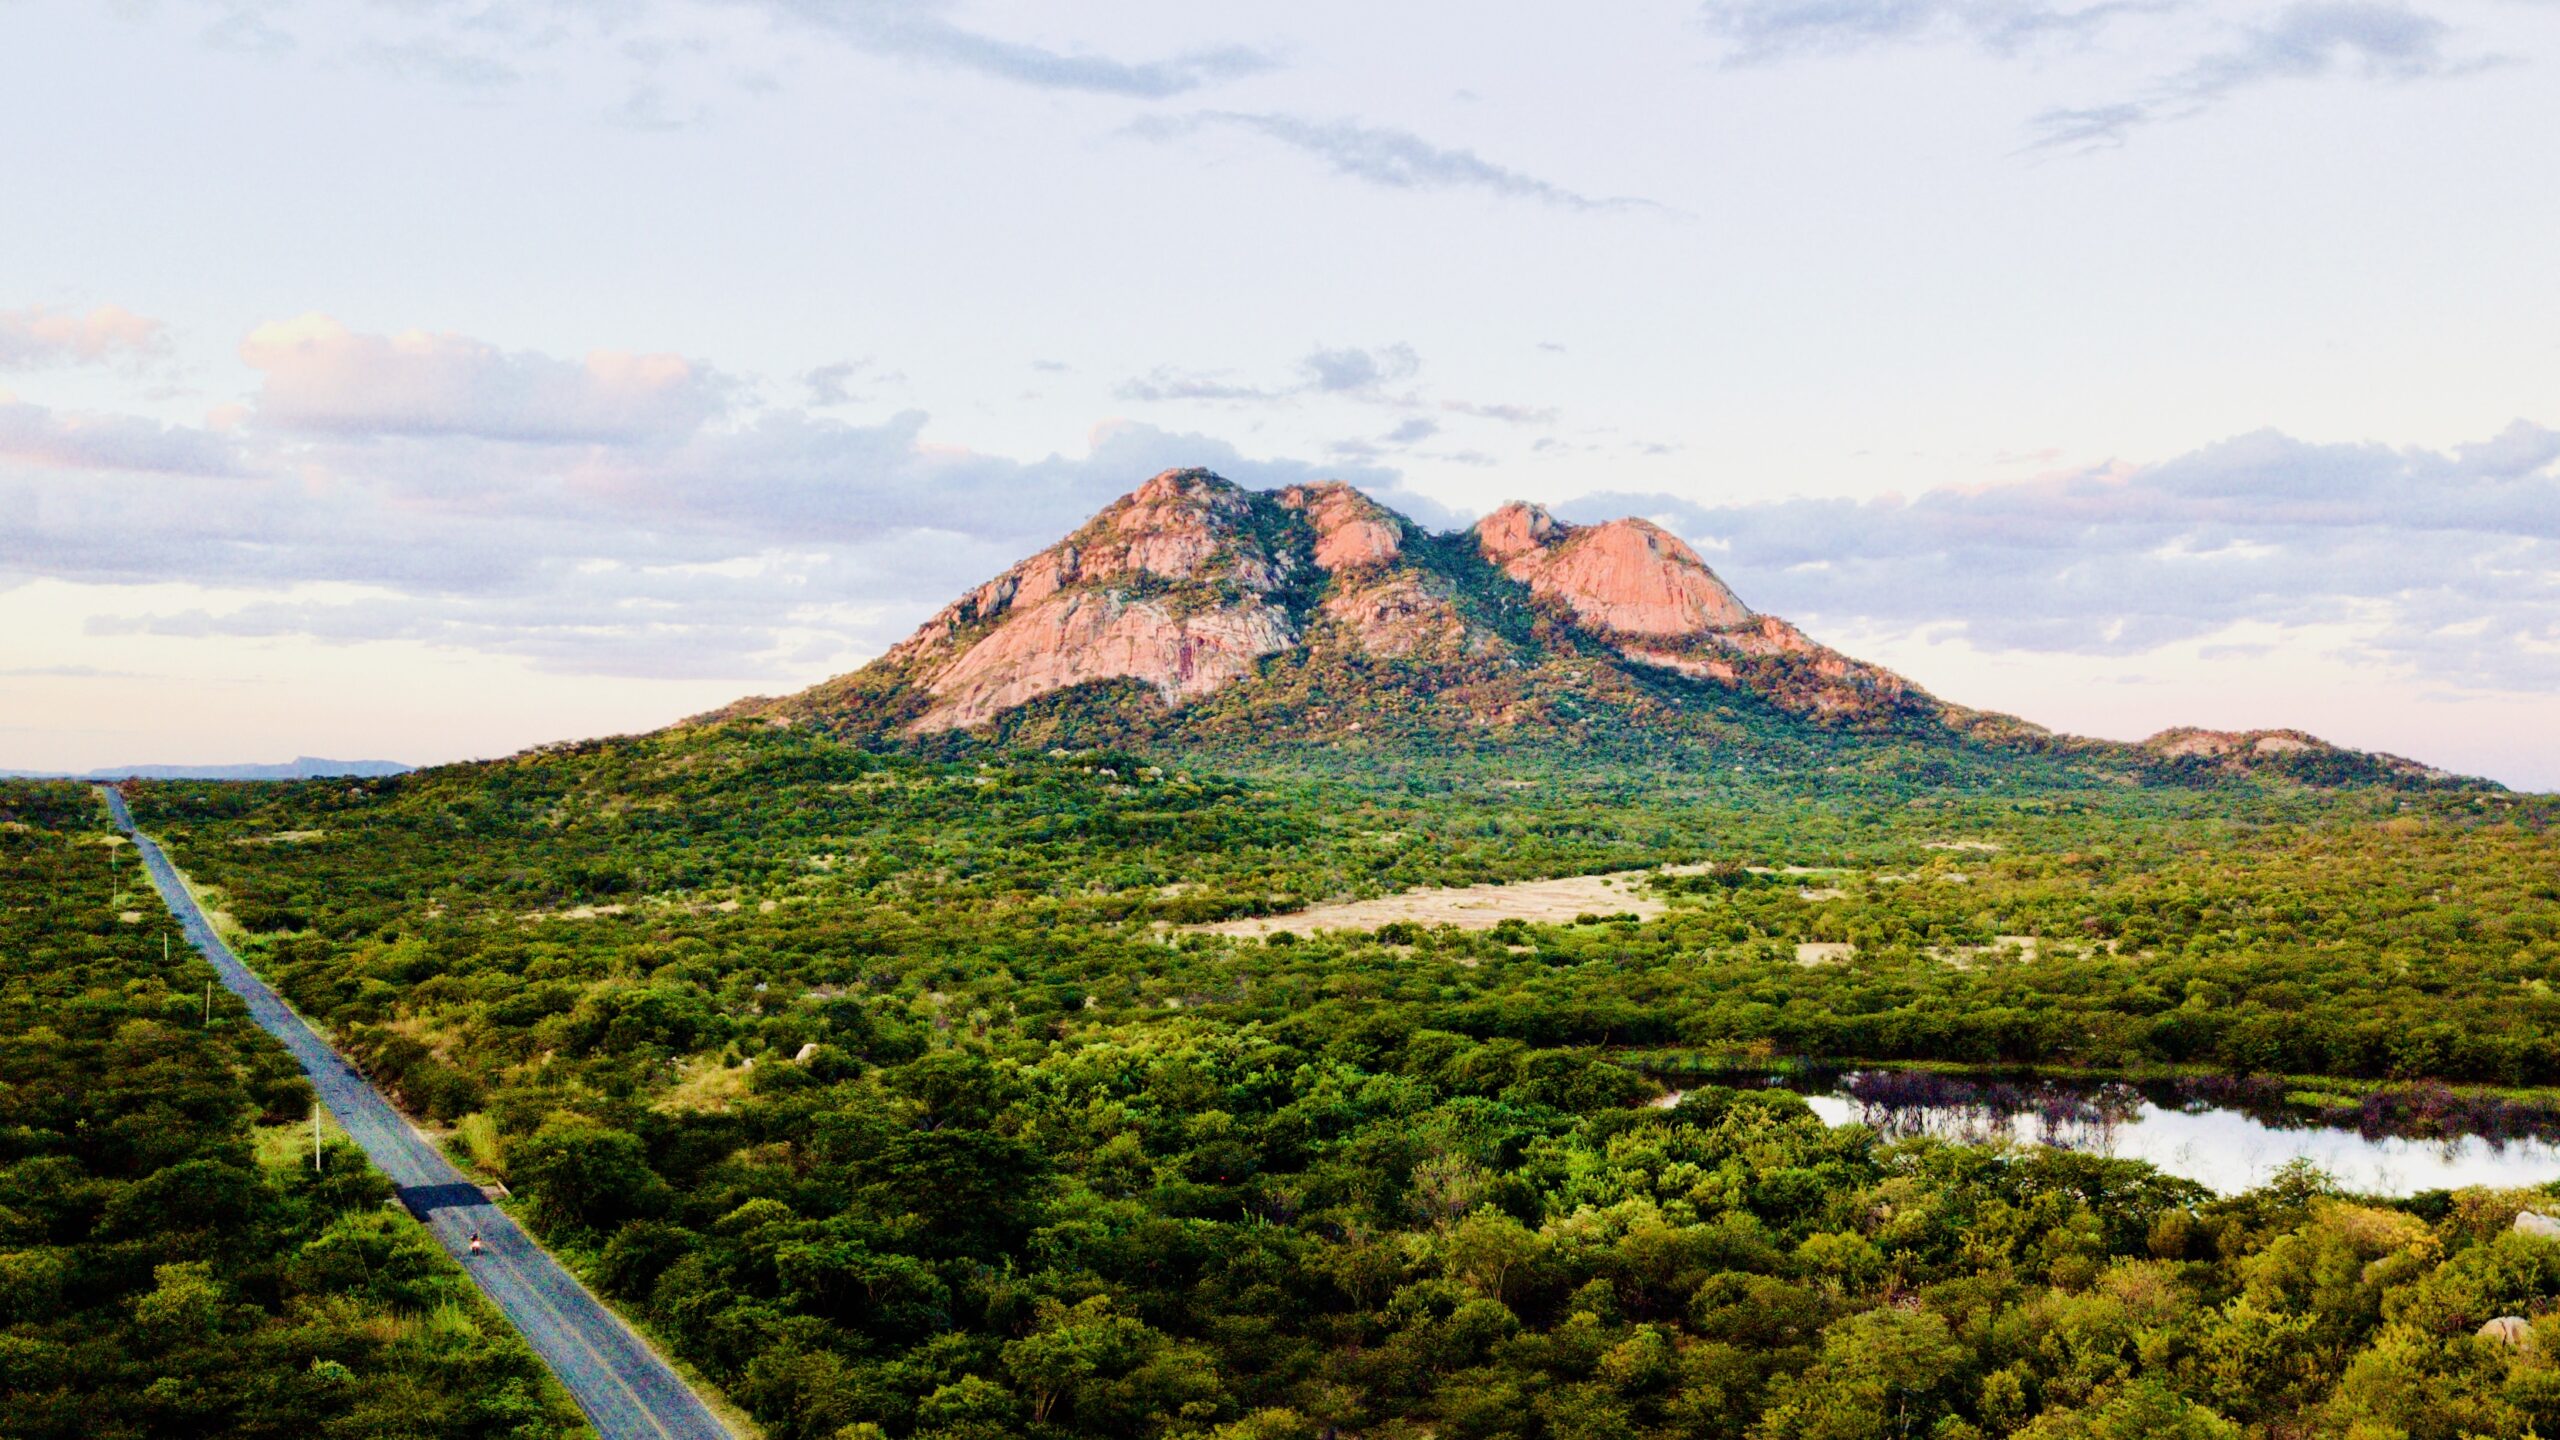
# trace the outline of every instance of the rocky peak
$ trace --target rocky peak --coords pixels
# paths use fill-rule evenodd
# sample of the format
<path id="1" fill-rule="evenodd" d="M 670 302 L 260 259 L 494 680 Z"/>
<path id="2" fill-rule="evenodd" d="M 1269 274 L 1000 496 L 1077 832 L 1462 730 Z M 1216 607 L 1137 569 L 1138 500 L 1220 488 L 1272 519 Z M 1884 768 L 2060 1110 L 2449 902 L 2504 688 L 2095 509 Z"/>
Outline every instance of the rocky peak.
<path id="1" fill-rule="evenodd" d="M 1378 569 L 1395 561 L 1403 551 L 1404 527 L 1400 516 L 1342 481 L 1330 481 L 1286 487 L 1273 496 L 1280 505 L 1303 513 L 1316 532 L 1314 558 L 1319 567 L 1332 574 Z"/>
<path id="2" fill-rule="evenodd" d="M 1068 538 L 1025 560 L 948 607 L 883 659 L 909 669 L 931 702 L 909 727 L 919 733 L 971 727 L 1050 692 L 1100 680 L 1133 679 L 1149 684 L 1171 705 L 1221 687 L 1248 673 L 1259 658 L 1295 643 L 1297 622 L 1271 595 L 1304 560 L 1264 544 L 1251 522 L 1260 497 L 1203 469 L 1165 470 L 1105 508 Z"/>
<path id="3" fill-rule="evenodd" d="M 1625 518 L 1589 526 L 1566 525 L 1537 506 L 1514 502 L 1486 517 L 1475 529 L 1483 555 L 1541 597 L 1562 601 L 1585 623 L 1617 634 L 1654 637 L 1686 637 L 1751 625 L 1757 618 L 1685 542 L 1647 520 Z"/>
<path id="4" fill-rule="evenodd" d="M 1097 578 L 1124 572 L 1144 572 L 1172 580 L 1205 579 L 1204 568 L 1234 541 L 1253 507 L 1254 495 L 1204 469 L 1165 470 L 1101 512 L 1061 548 L 1074 551 L 1078 577 Z M 1236 578 L 1265 584 L 1276 557 L 1257 553 L 1230 556 L 1242 566 Z"/>
<path id="5" fill-rule="evenodd" d="M 1514 559 L 1545 548 L 1565 528 L 1542 507 L 1525 502 L 1513 501 L 1488 515 L 1474 527 L 1480 548 L 1487 559 L 1497 565 L 1504 565 Z"/>

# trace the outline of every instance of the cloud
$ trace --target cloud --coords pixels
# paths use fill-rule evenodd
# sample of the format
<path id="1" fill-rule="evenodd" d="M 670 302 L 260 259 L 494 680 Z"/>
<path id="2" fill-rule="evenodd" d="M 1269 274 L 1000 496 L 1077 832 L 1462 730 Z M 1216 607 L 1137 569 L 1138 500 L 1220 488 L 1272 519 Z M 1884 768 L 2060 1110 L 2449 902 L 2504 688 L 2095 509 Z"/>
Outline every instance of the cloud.
<path id="1" fill-rule="evenodd" d="M 39 306 L 0 311 L 0 370 L 25 370 L 61 365 L 156 359 L 166 353 L 167 339 L 163 323 L 114 305 L 101 305 L 82 313 Z"/>
<path id="2" fill-rule="evenodd" d="M 1127 127 L 1128 134 L 1163 143 L 1211 128 L 1240 129 L 1320 159 L 1335 173 L 1390 189 L 1407 190 L 1472 189 L 1576 211 L 1662 209 L 1656 202 L 1636 197 L 1593 197 L 1484 159 L 1470 150 L 1439 147 L 1407 131 L 1344 120 L 1319 121 L 1283 114 L 1206 110 L 1179 117 L 1146 116 Z"/>
<path id="3" fill-rule="evenodd" d="M 580 362 L 506 351 L 466 337 L 411 331 L 393 337 L 355 333 L 326 315 L 314 314 L 254 330 L 239 350 L 243 361 L 263 376 L 254 411 L 259 423 L 286 431 L 346 435 L 465 435 L 535 443 L 624 442 L 687 432 L 724 408 L 726 383 L 704 367 L 674 355 L 595 350 Z"/>
<path id="4" fill-rule="evenodd" d="M 2122 14 L 2165 10 L 2165 3 L 2048 4 L 2033 0 L 1710 0 L 1701 13 L 1708 30 L 1731 44 L 1727 63 L 1750 64 L 1794 56 L 1847 54 L 1883 45 L 1931 41 L 1961 41 L 2001 55 L 2047 40 L 2083 38 Z"/>
<path id="5" fill-rule="evenodd" d="M 1422 369 L 1420 357 L 1410 345 L 1401 342 L 1375 347 L 1318 347 L 1297 361 L 1298 379 L 1284 384 L 1256 384 L 1237 380 L 1225 371 L 1195 372 L 1165 365 L 1117 387 L 1121 398 L 1149 402 L 1200 401 L 1251 404 L 1288 404 L 1310 397 L 1340 399 L 1407 410 L 1430 406 L 1443 412 L 1517 423 L 1548 423 L 1556 417 L 1553 409 L 1505 403 L 1484 403 L 1453 399 L 1431 402 L 1410 388 Z"/>
<path id="6" fill-rule="evenodd" d="M 230 474 L 237 466 L 231 446 L 220 437 L 202 430 L 169 426 L 137 417 L 68 413 L 0 396 L 0 461 L 47 469 L 211 475 Z"/>
<path id="7" fill-rule="evenodd" d="M 1299 362 L 1307 377 L 1306 389 L 1323 394 L 1376 394 L 1384 385 L 1409 381 L 1420 371 L 1420 359 L 1410 345 L 1399 343 L 1374 350 L 1355 347 L 1333 349 L 1320 347 Z"/>
<path id="8" fill-rule="evenodd" d="M 426 80 L 465 90 L 490 91 L 510 87 L 523 78 L 517 67 L 496 55 L 451 44 L 430 36 L 416 36 L 394 43 L 376 43 L 363 46 L 357 52 L 360 59 L 400 78 Z"/>
<path id="9" fill-rule="evenodd" d="M 800 377 L 807 397 L 807 403 L 812 409 L 851 403 L 858 398 L 849 391 L 848 383 L 852 377 L 866 367 L 867 361 L 840 361 L 812 368 Z"/>
<path id="10" fill-rule="evenodd" d="M 1439 406 L 1444 411 L 1516 424 L 1551 424 L 1557 417 L 1557 411 L 1551 407 L 1538 407 L 1507 403 L 1479 403 L 1444 399 Z"/>
<path id="11" fill-rule="evenodd" d="M 1216 82 L 1260 74 L 1277 67 L 1269 54 L 1241 46 L 1194 51 L 1158 60 L 1128 61 L 1100 55 L 1067 53 L 960 28 L 937 13 L 942 7 L 908 0 L 765 0 L 767 10 L 823 32 L 866 53 L 970 72 L 1030 87 L 1151 99 L 1174 97 Z"/>
<path id="12" fill-rule="evenodd" d="M 2453 32 L 2446 23 L 2398 4 L 2361 0 L 2322 0 L 2284 8 L 2270 23 L 2246 28 L 2234 46 L 2201 56 L 2184 69 L 2160 80 L 2143 96 L 2093 107 L 2050 109 L 2034 119 L 2032 149 L 2082 150 L 2120 145 L 2140 126 L 2202 113 L 2242 91 L 2275 81 L 2313 79 L 2350 71 L 2375 80 L 2409 82 L 2469 74 L 2492 62 L 2449 55 L 2445 45 Z"/>
<path id="13" fill-rule="evenodd" d="M 2023 484 L 1931 490 L 1914 497 L 1717 506 L 1646 495 L 1589 496 L 1566 509 L 1575 514 L 1651 513 L 1717 553 L 1717 565 L 1753 604 L 1797 619 L 1907 630 L 1950 624 L 1989 647 L 2125 656 L 2248 622 L 2359 626 L 2372 654 L 2445 681 L 2506 689 L 2560 686 L 2560 432 L 2521 422 L 2489 440 L 2444 451 L 2304 442 L 2272 431 L 2245 435 L 2155 465 L 2074 471 Z"/>
<path id="14" fill-rule="evenodd" d="M 243 6 L 230 9 L 200 32 L 199 42 L 211 49 L 272 58 L 295 49 L 296 42 L 293 36 L 270 23 L 252 8 Z"/>

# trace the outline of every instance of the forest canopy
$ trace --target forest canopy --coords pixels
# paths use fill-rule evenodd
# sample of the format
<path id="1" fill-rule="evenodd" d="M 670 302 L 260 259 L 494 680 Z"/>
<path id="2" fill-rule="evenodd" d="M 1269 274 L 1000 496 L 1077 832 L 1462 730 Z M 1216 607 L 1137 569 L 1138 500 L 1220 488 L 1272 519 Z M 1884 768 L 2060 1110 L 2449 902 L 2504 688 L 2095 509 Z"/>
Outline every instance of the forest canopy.
<path id="1" fill-rule="evenodd" d="M 2549 802 L 2494 792 L 1943 786 L 1894 775 L 1801 778 L 1479 764 L 1223 777 L 1134 753 L 882 756 L 784 730 L 738 726 L 570 747 L 384 781 L 134 786 L 135 809 L 239 931 L 248 958 L 474 1165 L 510 1184 L 543 1236 L 778 1436 L 1672 1436 L 2512 1435 L 2558 1428 L 2560 1247 L 2509 1230 L 2528 1194 L 2349 1197 L 2312 1172 L 2224 1197 L 2134 1163 L 2058 1151 L 1965 1148 L 1828 1126 L 1785 1092 L 1701 1085 L 1664 1109 L 1658 1057 L 1790 1055 L 2270 1072 L 2516 1084 L 2560 1081 L 2549 980 L 2560 946 Z M 1231 938 L 1185 927 L 1407 888 L 1662 866 L 1699 868 L 1626 881 L 1659 915 Z M 2516 1344 L 2473 1335 L 2506 1314 L 2525 1318 Z"/>

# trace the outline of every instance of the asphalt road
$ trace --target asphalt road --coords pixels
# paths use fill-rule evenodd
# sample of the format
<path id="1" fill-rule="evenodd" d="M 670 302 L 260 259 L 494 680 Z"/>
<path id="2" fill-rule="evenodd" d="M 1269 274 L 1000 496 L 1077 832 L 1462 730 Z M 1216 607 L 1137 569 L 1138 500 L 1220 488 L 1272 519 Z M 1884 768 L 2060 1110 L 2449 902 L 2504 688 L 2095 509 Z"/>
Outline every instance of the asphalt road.
<path id="1" fill-rule="evenodd" d="M 520 1331 L 606 1440 L 730 1440 L 729 1434 L 679 1376 L 474 1185 L 222 943 L 156 844 L 136 830 L 121 796 L 109 787 L 104 792 L 119 827 L 134 841 L 155 886 L 191 942 L 216 967 L 223 985 L 245 1002 L 253 1018 L 296 1057 L 333 1117 L 396 1187 L 400 1199 Z M 469 1255 L 469 1237 L 479 1234 L 486 1253 Z"/>

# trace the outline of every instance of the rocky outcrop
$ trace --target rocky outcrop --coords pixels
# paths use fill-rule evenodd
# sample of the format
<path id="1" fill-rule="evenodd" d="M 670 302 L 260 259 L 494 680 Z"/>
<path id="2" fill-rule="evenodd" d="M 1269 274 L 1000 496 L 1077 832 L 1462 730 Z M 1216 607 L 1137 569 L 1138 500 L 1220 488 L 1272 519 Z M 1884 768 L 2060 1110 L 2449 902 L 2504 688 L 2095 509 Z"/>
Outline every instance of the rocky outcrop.
<path id="1" fill-rule="evenodd" d="M 1055 595 L 1017 614 L 968 649 L 926 684 L 936 702 L 911 727 L 920 733 L 975 726 L 1041 696 L 1079 684 L 1112 679 L 1135 679 L 1150 685 L 1170 705 L 1216 690 L 1250 673 L 1256 660 L 1292 645 L 1296 634 L 1287 612 L 1270 604 L 1255 604 L 1176 615 L 1159 603 L 1107 593 Z"/>
<path id="2" fill-rule="evenodd" d="M 2231 773 L 2268 772 L 2327 776 L 2329 783 L 2382 781 L 2430 783 L 2457 780 L 2451 773 L 2399 756 L 2344 748 L 2297 729 L 2229 731 L 2178 726 L 2155 734 L 2135 747 L 2139 753 L 2174 767 Z"/>
<path id="3" fill-rule="evenodd" d="M 2157 733 L 2142 742 L 2144 748 L 2169 758 L 2200 757 L 2219 759 L 2253 755 L 2263 756 L 2306 752 L 2331 747 L 2304 732 L 2289 730 L 2221 731 L 2192 727 L 2179 727 Z"/>
<path id="4" fill-rule="evenodd" d="M 2523 1316 L 2503 1315 L 2484 1322 L 2475 1333 L 2478 1338 L 2490 1341 L 2517 1352 L 2534 1352 L 2540 1349 L 2530 1321 Z"/>
<path id="5" fill-rule="evenodd" d="M 1690 636 L 1747 625 L 1757 618 L 1684 541 L 1646 520 L 1627 518 L 1585 527 L 1560 523 L 1539 507 L 1515 502 L 1491 514 L 1475 528 L 1483 556 L 1542 598 L 1563 602 L 1583 624 L 1625 636 Z"/>
<path id="6" fill-rule="evenodd" d="M 1334 621 L 1370 656 L 1387 659 L 1486 657 L 1508 653 L 1510 647 L 1491 631 L 1468 623 L 1445 584 L 1409 573 L 1392 573 L 1365 584 L 1338 585 L 1322 604 L 1322 614 Z"/>
<path id="7" fill-rule="evenodd" d="M 1330 574 L 1341 575 L 1370 571 L 1392 564 L 1403 552 L 1405 523 L 1399 515 L 1340 481 L 1292 486 L 1275 493 L 1277 504 L 1305 515 L 1315 534 L 1313 556 L 1316 564 Z"/>

